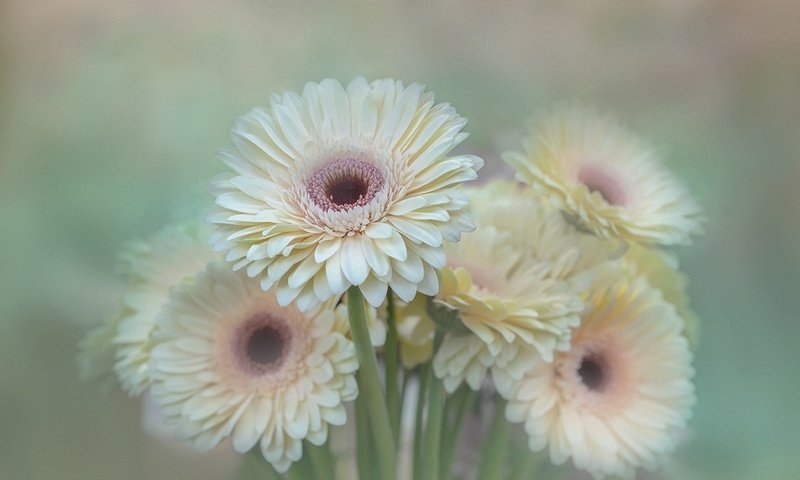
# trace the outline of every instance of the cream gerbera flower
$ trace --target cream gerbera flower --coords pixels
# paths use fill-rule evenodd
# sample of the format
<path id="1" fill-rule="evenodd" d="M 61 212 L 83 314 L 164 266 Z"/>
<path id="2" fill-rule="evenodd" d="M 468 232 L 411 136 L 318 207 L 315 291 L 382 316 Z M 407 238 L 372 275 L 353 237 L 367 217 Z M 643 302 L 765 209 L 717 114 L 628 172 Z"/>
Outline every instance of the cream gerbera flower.
<path id="1" fill-rule="evenodd" d="M 200 450 L 210 449 L 230 435 L 235 451 L 245 453 L 258 444 L 264 457 L 281 473 L 301 457 L 303 439 L 319 446 L 326 441 L 329 425 L 343 425 L 347 417 L 343 402 L 356 398 L 357 386 L 354 375 L 358 367 L 354 346 L 343 333 L 335 330 L 334 310 L 329 302 L 309 314 L 302 314 L 295 306 L 283 307 L 278 305 L 274 292 L 264 292 L 255 281 L 221 263 L 214 262 L 191 283 L 187 282 L 176 288 L 158 318 L 150 364 L 153 398 L 164 410 L 164 415 L 178 426 L 178 436 L 191 441 Z"/>
<path id="2" fill-rule="evenodd" d="M 123 300 L 125 312 L 117 327 L 113 342 L 116 347 L 116 361 L 114 369 L 124 390 L 132 395 L 139 395 L 149 384 L 147 364 L 151 345 L 150 340 L 156 317 L 162 305 L 167 301 L 171 287 L 203 270 L 208 262 L 219 257 L 208 244 L 205 229 L 197 225 L 178 225 L 164 228 L 147 241 L 133 245 L 123 257 L 123 268 L 129 279 L 130 288 Z"/>
<path id="3" fill-rule="evenodd" d="M 637 467 L 652 469 L 673 449 L 688 418 L 695 398 L 692 382 L 691 354 L 685 337 L 681 335 L 682 323 L 672 305 L 662 299 L 660 292 L 641 279 L 633 279 L 618 268 L 613 278 L 598 278 L 583 315 L 581 326 L 574 332 L 570 350 L 557 353 L 550 364 L 530 350 L 521 350 L 509 367 L 492 372 L 500 394 L 509 401 L 505 415 L 511 422 L 524 422 L 531 450 L 538 451 L 549 445 L 551 460 L 558 465 L 571 457 L 576 467 L 589 471 L 596 477 L 614 475 L 631 476 Z"/>
<path id="4" fill-rule="evenodd" d="M 503 158 L 516 169 L 520 180 L 538 187 L 550 197 L 554 204 L 583 227 L 601 236 L 648 244 L 686 244 L 690 242 L 690 236 L 701 232 L 699 208 L 681 182 L 663 166 L 654 151 L 612 118 L 582 108 L 572 108 L 555 113 L 541 125 L 532 137 L 524 139 L 525 154 L 508 153 Z"/>
<path id="5" fill-rule="evenodd" d="M 660 249 L 652 249 L 639 246 L 631 246 L 622 257 L 623 264 L 630 269 L 632 274 L 644 276 L 651 285 L 660 290 L 664 299 L 673 304 L 684 323 L 684 333 L 692 347 L 696 347 L 699 339 L 700 323 L 698 316 L 690 307 L 687 289 L 688 285 L 688 279 L 678 268 L 678 259 L 673 255 Z"/>
<path id="6" fill-rule="evenodd" d="M 460 132 L 466 122 L 449 104 L 435 104 L 433 95 L 417 83 L 406 87 L 400 82 L 386 79 L 369 83 L 360 77 L 345 87 L 333 79 L 307 84 L 301 97 L 291 92 L 272 97 L 269 109 L 255 109 L 237 121 L 231 133 L 236 148 L 221 151 L 221 159 L 232 171 L 211 181 L 217 207 L 209 218 L 217 227 L 212 239 L 216 249 L 225 252 L 235 269 L 245 268 L 249 276 L 258 277 L 264 290 L 276 285 L 277 299 L 283 306 L 295 300 L 302 311 L 345 291 L 351 286 L 358 286 L 370 304 L 377 308 L 384 300 L 388 286 L 404 301 L 410 301 L 418 291 L 430 295 L 439 291 L 435 271 L 446 263 L 442 243 L 458 241 L 461 233 L 475 229 L 464 209 L 466 198 L 454 187 L 475 178 L 484 161 L 472 155 L 445 156 L 468 135 Z"/>
<path id="7" fill-rule="evenodd" d="M 552 267 L 548 262 L 535 260 L 526 251 L 513 247 L 510 232 L 501 232 L 491 225 L 482 225 L 477 231 L 464 236 L 461 242 L 447 246 L 447 267 L 441 270 L 441 289 L 435 300 L 437 304 L 456 311 L 462 324 L 469 330 L 469 334 L 450 334 L 445 337 L 433 363 L 435 375 L 444 380 L 445 389 L 452 393 L 466 377 L 471 388 L 477 389 L 493 359 L 510 351 L 510 344 L 519 341 L 527 347 L 535 349 L 545 359 L 552 359 L 554 350 L 568 348 L 571 329 L 579 323 L 578 315 L 583 305 L 567 282 L 551 277 Z"/>

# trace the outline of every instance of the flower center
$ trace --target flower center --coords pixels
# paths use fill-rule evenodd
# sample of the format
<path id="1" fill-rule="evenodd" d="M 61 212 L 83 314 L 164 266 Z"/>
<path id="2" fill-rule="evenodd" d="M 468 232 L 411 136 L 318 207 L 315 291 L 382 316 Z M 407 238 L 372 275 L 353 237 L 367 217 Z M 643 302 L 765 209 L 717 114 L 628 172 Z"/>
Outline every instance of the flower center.
<path id="1" fill-rule="evenodd" d="M 590 165 L 582 167 L 578 174 L 578 180 L 587 187 L 590 191 L 599 193 L 605 201 L 611 205 L 620 206 L 626 204 L 626 197 L 624 189 L 617 179 L 611 173 L 600 167 Z"/>
<path id="2" fill-rule="evenodd" d="M 333 210 L 338 211 L 349 210 L 357 206 L 363 206 L 370 202 L 382 188 L 384 184 L 384 179 L 380 171 L 374 165 L 358 159 L 346 158 L 328 163 L 313 174 L 308 181 L 306 188 L 308 193 L 316 205 L 325 211 Z"/>
<path id="3" fill-rule="evenodd" d="M 268 315 L 258 315 L 246 323 L 238 334 L 235 346 L 240 365 L 251 374 L 259 376 L 279 368 L 287 356 L 291 340 L 291 332 L 282 322 Z"/>
<path id="4" fill-rule="evenodd" d="M 608 384 L 608 366 L 606 360 L 601 356 L 597 354 L 587 354 L 582 360 L 577 371 L 579 377 L 583 383 L 590 391 L 597 392 L 602 392 Z"/>

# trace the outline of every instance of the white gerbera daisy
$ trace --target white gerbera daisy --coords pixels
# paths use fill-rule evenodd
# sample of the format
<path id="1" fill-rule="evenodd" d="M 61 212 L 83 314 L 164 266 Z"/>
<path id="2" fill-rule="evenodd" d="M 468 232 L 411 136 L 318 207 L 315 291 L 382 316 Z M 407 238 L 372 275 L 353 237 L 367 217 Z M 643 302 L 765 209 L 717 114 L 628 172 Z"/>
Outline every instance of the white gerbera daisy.
<path id="1" fill-rule="evenodd" d="M 123 268 L 129 279 L 129 290 L 123 299 L 125 312 L 117 327 L 113 342 L 116 347 L 116 361 L 114 368 L 123 389 L 131 395 L 139 395 L 149 384 L 147 365 L 151 345 L 150 340 L 156 317 L 162 305 L 167 301 L 171 287 L 203 270 L 209 261 L 219 257 L 208 244 L 206 230 L 198 225 L 172 225 L 164 228 L 147 241 L 133 245 L 123 257 Z"/>
<path id="2" fill-rule="evenodd" d="M 567 282 L 551 277 L 552 264 L 532 258 L 527 252 L 512 245 L 511 232 L 501 232 L 491 225 L 481 225 L 480 229 L 465 236 L 460 243 L 448 245 L 447 252 L 448 266 L 440 271 L 442 288 L 436 298 L 436 303 L 456 311 L 462 324 L 475 336 L 448 334 L 434 358 L 434 373 L 443 380 L 446 390 L 453 392 L 466 377 L 471 388 L 477 389 L 493 359 L 511 350 L 510 344 L 518 342 L 536 350 L 544 359 L 551 360 L 554 350 L 568 348 L 571 329 L 579 323 L 578 314 L 583 306 L 580 299 Z"/>
<path id="3" fill-rule="evenodd" d="M 329 302 L 309 314 L 302 314 L 295 306 L 279 307 L 273 292 L 264 292 L 255 281 L 221 263 L 214 262 L 192 282 L 184 283 L 172 291 L 170 300 L 161 311 L 153 337 L 155 345 L 151 352 L 150 373 L 152 380 L 151 394 L 167 418 L 177 426 L 177 434 L 202 450 L 210 449 L 230 435 L 235 451 L 245 453 L 258 444 L 264 457 L 281 473 L 301 457 L 303 439 L 320 446 L 328 436 L 328 425 L 343 425 L 347 417 L 343 402 L 356 398 L 357 386 L 354 375 L 358 367 L 354 346 L 343 333 L 335 330 L 334 310 Z"/>
<path id="4" fill-rule="evenodd" d="M 278 300 L 283 306 L 295 300 L 302 311 L 346 291 L 351 286 L 358 286 L 369 303 L 376 308 L 384 301 L 388 286 L 404 301 L 410 301 L 418 291 L 430 295 L 439 291 L 435 270 L 445 265 L 443 242 L 458 240 L 461 233 L 475 229 L 464 209 L 466 198 L 454 187 L 475 178 L 484 161 L 472 155 L 445 156 L 468 135 L 460 132 L 466 122 L 449 104 L 435 104 L 433 95 L 417 83 L 406 87 L 396 80 L 367 81 L 359 77 L 346 87 L 332 79 L 307 84 L 301 96 L 291 92 L 273 96 L 267 109 L 256 108 L 236 122 L 231 135 L 236 148 L 221 151 L 220 158 L 232 171 L 211 181 L 217 207 L 208 219 L 217 226 L 212 240 L 217 250 L 225 251 L 227 260 L 235 263 L 234 269 L 245 268 L 249 276 L 258 277 L 265 291 L 275 285 Z"/>
<path id="5" fill-rule="evenodd" d="M 634 279 L 618 268 L 611 278 L 597 278 L 583 314 L 581 326 L 574 332 L 570 350 L 556 353 L 553 363 L 548 363 L 532 351 L 521 349 L 509 367 L 492 372 L 500 394 L 509 401 L 505 415 L 511 422 L 524 422 L 531 450 L 538 451 L 549 445 L 551 460 L 558 465 L 571 457 L 575 465 L 599 478 L 611 475 L 632 476 L 637 467 L 652 469 L 673 449 L 688 418 L 695 398 L 692 382 L 691 354 L 685 337 L 681 335 L 682 323 L 672 305 L 663 300 L 659 291 L 642 279 Z"/>
<path id="6" fill-rule="evenodd" d="M 663 244 L 668 245 L 689 243 L 691 235 L 701 233 L 700 210 L 681 182 L 664 167 L 654 151 L 613 119 L 586 109 L 574 108 L 557 112 L 547 119 L 531 137 L 524 139 L 525 154 L 508 153 L 503 158 L 516 169 L 519 180 L 533 185 L 547 193 L 556 206 L 582 226 L 600 236 L 648 244 Z"/>

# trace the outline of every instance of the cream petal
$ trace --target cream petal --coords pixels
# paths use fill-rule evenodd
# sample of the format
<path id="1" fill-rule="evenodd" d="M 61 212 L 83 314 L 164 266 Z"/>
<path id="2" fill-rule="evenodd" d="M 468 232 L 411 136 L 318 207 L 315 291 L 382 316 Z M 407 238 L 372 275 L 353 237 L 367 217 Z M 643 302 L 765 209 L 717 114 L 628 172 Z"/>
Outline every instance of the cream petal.
<path id="1" fill-rule="evenodd" d="M 357 286 L 363 283 L 369 274 L 369 268 L 365 259 L 360 237 L 355 236 L 344 239 L 340 256 L 341 269 L 348 281 L 353 285 Z"/>
<path id="2" fill-rule="evenodd" d="M 314 256 L 310 255 L 300 263 L 288 277 L 288 285 L 293 288 L 299 288 L 305 284 L 322 268 L 322 264 L 317 262 Z"/>
<path id="3" fill-rule="evenodd" d="M 273 111 L 278 122 L 281 126 L 287 140 L 297 152 L 304 152 L 307 144 L 311 141 L 311 137 L 307 131 L 301 119 L 297 117 L 297 112 L 293 109 L 279 104 L 273 105 Z"/>
<path id="4" fill-rule="evenodd" d="M 437 247 L 441 245 L 443 240 L 441 233 L 437 228 L 424 222 L 409 221 L 396 217 L 389 217 L 389 222 L 399 231 L 404 235 L 417 243 L 424 243 L 431 246 Z"/>
<path id="5" fill-rule="evenodd" d="M 377 308 L 381 305 L 386 298 L 388 287 L 388 283 L 380 280 L 370 275 L 359 287 L 366 300 L 372 307 Z"/>
<path id="6" fill-rule="evenodd" d="M 399 233 L 393 230 L 391 238 L 385 239 L 375 239 L 375 243 L 386 255 L 399 261 L 405 261 L 407 257 L 407 251 L 405 243 L 403 239 Z"/>
<path id="7" fill-rule="evenodd" d="M 410 282 L 416 284 L 420 282 L 424 277 L 424 267 L 421 259 L 414 251 L 409 251 L 407 259 L 404 262 L 392 261 L 392 269 L 395 275 L 398 274 L 400 275 Z"/>
<path id="8" fill-rule="evenodd" d="M 392 279 L 390 280 L 389 285 L 394 293 L 402 300 L 407 303 L 412 301 L 416 294 L 416 284 L 410 282 L 398 275 L 393 275 Z"/>
<path id="9" fill-rule="evenodd" d="M 387 277 L 391 271 L 391 268 L 389 260 L 387 256 L 383 255 L 378 246 L 369 238 L 362 238 L 362 245 L 364 257 L 368 265 L 373 271 L 376 277 Z"/>
<path id="10" fill-rule="evenodd" d="M 334 294 L 341 294 L 345 292 L 349 286 L 340 266 L 340 253 L 338 252 L 328 259 L 325 264 L 327 282 L 330 289 Z"/>
<path id="11" fill-rule="evenodd" d="M 321 263 L 325 261 L 341 249 L 342 238 L 337 237 L 326 239 L 319 242 L 315 250 L 314 255 L 316 262 Z"/>
<path id="12" fill-rule="evenodd" d="M 387 239 L 391 237 L 393 233 L 391 226 L 384 222 L 377 222 L 369 224 L 366 228 L 365 232 L 367 236 L 373 239 Z"/>

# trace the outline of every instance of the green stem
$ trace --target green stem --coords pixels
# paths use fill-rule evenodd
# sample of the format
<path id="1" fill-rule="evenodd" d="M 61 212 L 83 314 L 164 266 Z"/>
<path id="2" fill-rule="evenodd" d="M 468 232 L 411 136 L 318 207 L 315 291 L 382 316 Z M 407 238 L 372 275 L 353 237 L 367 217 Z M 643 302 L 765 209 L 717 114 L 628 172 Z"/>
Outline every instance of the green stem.
<path id="1" fill-rule="evenodd" d="M 418 370 L 418 379 L 419 385 L 416 409 L 414 435 L 413 466 L 415 480 L 421 478 L 422 468 L 422 438 L 425 401 L 427 393 L 427 387 L 430 377 L 430 362 L 422 365 Z"/>
<path id="2" fill-rule="evenodd" d="M 386 386 L 387 408 L 389 413 L 390 421 L 396 443 L 399 438 L 401 406 L 401 399 L 398 387 L 398 347 L 397 332 L 395 320 L 395 313 L 394 296 L 390 291 L 387 296 L 387 333 L 384 353 L 386 372 Z"/>
<path id="3" fill-rule="evenodd" d="M 498 396 L 495 406 L 495 416 L 488 436 L 484 444 L 483 456 L 479 472 L 479 480 L 494 480 L 502 477 L 504 468 L 511 425 L 505 417 L 504 413 L 506 401 Z"/>
<path id="4" fill-rule="evenodd" d="M 308 455 L 303 455 L 299 460 L 292 465 L 287 473 L 288 480 L 305 480 L 314 478 L 314 471 Z"/>
<path id="5" fill-rule="evenodd" d="M 364 396 L 358 396 L 355 401 L 356 431 L 356 457 L 358 474 L 358 478 L 362 480 L 370 478 L 372 474 L 371 466 L 373 459 L 373 445 L 371 440 L 369 418 L 365 401 Z"/>
<path id="6" fill-rule="evenodd" d="M 377 361 L 370 339 L 367 327 L 363 296 L 359 288 L 354 286 L 348 290 L 348 314 L 352 338 L 360 366 L 360 395 L 364 395 L 380 463 L 381 478 L 385 480 L 393 480 L 396 476 L 396 452 L 395 443 L 386 402 L 382 390 Z"/>
<path id="7" fill-rule="evenodd" d="M 335 480 L 335 462 L 327 442 L 319 447 L 306 441 L 305 446 L 306 451 L 309 456 L 312 465 L 316 474 L 316 479 L 321 480 Z"/>
<path id="8" fill-rule="evenodd" d="M 467 387 L 463 386 L 451 399 L 448 399 L 445 409 L 445 418 L 448 418 L 451 410 L 456 409 L 454 422 L 448 433 L 443 440 L 442 453 L 442 459 L 440 467 L 440 478 L 445 479 L 449 478 L 450 472 L 458 444 L 460 432 L 466 413 L 470 411 L 477 397 L 476 393 Z"/>
<path id="9" fill-rule="evenodd" d="M 424 451 L 425 455 L 422 479 L 436 480 L 439 473 L 439 469 L 441 440 L 445 394 L 442 382 L 435 378 L 431 378 L 428 396 L 428 406 L 427 427 L 424 440 Z M 434 344 L 434 355 L 441 343 L 443 335 L 442 331 L 437 331 L 435 335 Z"/>
<path id="10" fill-rule="evenodd" d="M 237 478 L 241 480 L 280 480 L 281 476 L 275 471 L 271 464 L 269 464 L 263 456 L 259 447 L 255 447 L 244 456 Z"/>
<path id="11" fill-rule="evenodd" d="M 521 460 L 515 466 L 510 476 L 510 480 L 531 480 L 534 476 L 535 472 L 540 465 L 543 459 L 541 452 L 536 452 L 538 453 L 531 452 L 526 448 Z"/>

